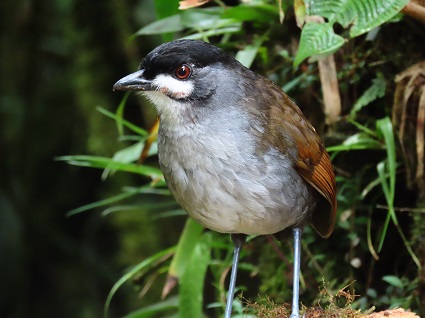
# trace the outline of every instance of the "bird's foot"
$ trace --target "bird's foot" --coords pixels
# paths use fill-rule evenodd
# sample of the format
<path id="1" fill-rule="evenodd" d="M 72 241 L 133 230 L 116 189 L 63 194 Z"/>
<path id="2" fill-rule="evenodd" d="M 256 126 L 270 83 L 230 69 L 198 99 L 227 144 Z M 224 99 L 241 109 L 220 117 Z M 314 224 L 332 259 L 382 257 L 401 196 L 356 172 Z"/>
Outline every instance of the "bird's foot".
<path id="1" fill-rule="evenodd" d="M 290 317 L 288 318 L 300 318 L 300 317 L 299 313 L 291 313 Z M 302 318 L 306 318 L 306 314 L 304 313 L 302 316 Z"/>

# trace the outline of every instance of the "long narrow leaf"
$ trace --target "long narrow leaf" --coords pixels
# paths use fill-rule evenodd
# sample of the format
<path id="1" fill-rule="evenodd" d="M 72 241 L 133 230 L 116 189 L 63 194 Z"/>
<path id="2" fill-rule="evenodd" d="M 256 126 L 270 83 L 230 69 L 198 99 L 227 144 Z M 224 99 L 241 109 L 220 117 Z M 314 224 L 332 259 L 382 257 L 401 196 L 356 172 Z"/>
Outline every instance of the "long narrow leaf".
<path id="1" fill-rule="evenodd" d="M 421 264 L 411 247 L 400 226 L 394 208 L 395 187 L 396 179 L 396 157 L 394 137 L 391 120 L 387 117 L 377 121 L 377 127 L 384 138 L 387 152 L 387 160 L 378 164 L 377 168 L 378 174 L 388 207 L 388 213 L 384 225 L 383 232 L 381 236 L 378 248 L 378 252 L 381 251 L 388 227 L 389 221 L 391 219 L 400 235 L 405 246 L 408 252 L 417 266 L 421 269 Z M 385 175 L 387 173 L 390 177 L 387 179 Z"/>
<path id="2" fill-rule="evenodd" d="M 129 93 L 131 92 L 127 91 L 121 101 L 116 111 L 116 123 L 118 132 L 121 137 L 124 133 L 123 122 L 124 119 L 123 116 L 125 107 L 128 97 L 131 94 Z"/>
<path id="3" fill-rule="evenodd" d="M 376 137 L 376 132 L 361 124 L 354 120 L 350 118 L 347 118 L 347 121 L 355 126 L 361 131 L 371 136 Z"/>
<path id="4" fill-rule="evenodd" d="M 176 247 L 171 247 L 156 254 L 146 259 L 131 269 L 118 280 L 114 285 L 108 295 L 104 307 L 104 318 L 107 318 L 110 304 L 113 297 L 119 288 L 126 282 L 141 271 L 145 271 L 161 261 L 166 257 L 170 256 L 174 251 Z"/>
<path id="5" fill-rule="evenodd" d="M 124 119 L 120 119 L 118 115 L 111 112 L 101 107 L 97 107 L 96 109 L 101 113 L 106 116 L 117 121 L 119 120 L 121 124 L 129 129 L 135 133 L 141 136 L 146 136 L 148 135 L 147 131 L 139 127 Z"/>
<path id="6" fill-rule="evenodd" d="M 387 156 L 388 172 L 390 175 L 390 183 L 389 187 L 390 195 L 390 199 L 393 204 L 395 192 L 396 174 L 396 154 L 394 137 L 391 120 L 387 117 L 384 118 L 377 121 L 377 127 L 382 134 L 384 138 L 386 147 Z"/>
<path id="7" fill-rule="evenodd" d="M 72 210 L 66 213 L 67 216 L 72 216 L 82 212 L 87 211 L 93 209 L 111 204 L 128 198 L 136 194 L 137 193 L 126 192 L 128 193 L 123 193 L 110 197 L 106 199 L 94 202 L 80 207 Z"/>
<path id="8" fill-rule="evenodd" d="M 165 300 L 146 307 L 131 313 L 123 317 L 124 318 L 145 318 L 156 317 L 163 312 L 173 311 L 176 312 L 178 307 L 179 302 L 179 298 L 178 296 L 174 296 Z"/>
<path id="9" fill-rule="evenodd" d="M 56 160 L 67 161 L 69 164 L 79 166 L 106 169 L 121 171 L 126 172 L 131 172 L 150 177 L 150 178 L 155 179 L 162 177 L 162 172 L 157 168 L 149 166 L 129 163 L 123 163 L 115 161 L 111 158 L 95 156 L 83 155 L 77 155 L 73 156 L 67 156 L 57 157 Z"/>
<path id="10" fill-rule="evenodd" d="M 378 175 L 382 189 L 388 205 L 389 207 L 388 212 L 386 217 L 381 235 L 378 246 L 378 252 L 380 252 L 383 246 L 383 245 L 386 235 L 388 228 L 389 222 L 391 217 L 391 213 L 393 212 L 392 208 L 393 206 L 391 201 L 390 198 L 391 197 L 387 179 L 385 176 L 385 162 L 380 162 L 377 166 Z"/>

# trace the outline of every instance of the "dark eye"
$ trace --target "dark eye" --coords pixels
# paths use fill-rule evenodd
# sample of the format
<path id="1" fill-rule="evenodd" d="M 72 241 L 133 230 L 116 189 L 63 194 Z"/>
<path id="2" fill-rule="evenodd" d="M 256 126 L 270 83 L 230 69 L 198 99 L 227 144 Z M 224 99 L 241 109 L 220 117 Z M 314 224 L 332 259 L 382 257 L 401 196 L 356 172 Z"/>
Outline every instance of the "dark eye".
<path id="1" fill-rule="evenodd" d="M 188 65 L 184 64 L 175 69 L 175 76 L 179 79 L 187 79 L 191 74 L 191 69 Z"/>

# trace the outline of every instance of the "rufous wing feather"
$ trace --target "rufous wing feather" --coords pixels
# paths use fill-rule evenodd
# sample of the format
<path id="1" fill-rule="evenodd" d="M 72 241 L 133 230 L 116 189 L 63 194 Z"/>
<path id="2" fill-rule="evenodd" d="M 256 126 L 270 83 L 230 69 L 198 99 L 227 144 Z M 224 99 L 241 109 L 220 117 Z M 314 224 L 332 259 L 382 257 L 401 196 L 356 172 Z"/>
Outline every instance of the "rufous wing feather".
<path id="1" fill-rule="evenodd" d="M 333 231 L 336 215 L 337 204 L 336 201 L 336 190 L 335 177 L 329 157 L 329 156 L 320 140 L 316 136 L 317 147 L 311 147 L 307 148 L 302 146 L 299 147 L 299 156 L 296 165 L 297 170 L 302 177 L 312 186 L 315 188 L 322 197 L 319 201 L 315 211 L 312 215 L 311 220 L 311 224 L 320 235 L 325 238 L 329 237 Z"/>

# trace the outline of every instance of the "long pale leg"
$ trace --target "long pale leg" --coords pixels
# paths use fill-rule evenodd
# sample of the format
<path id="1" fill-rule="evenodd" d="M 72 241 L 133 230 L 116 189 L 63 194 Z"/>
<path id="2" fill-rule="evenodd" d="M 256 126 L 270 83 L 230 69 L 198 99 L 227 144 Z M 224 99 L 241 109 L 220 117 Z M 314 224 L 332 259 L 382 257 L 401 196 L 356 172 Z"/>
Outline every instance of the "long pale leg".
<path id="1" fill-rule="evenodd" d="M 297 227 L 293 228 L 294 248 L 294 257 L 293 280 L 293 289 L 292 310 L 290 318 L 299 318 L 299 292 L 300 270 L 300 265 L 301 243 L 302 229 Z"/>
<path id="2" fill-rule="evenodd" d="M 231 237 L 234 244 L 234 253 L 230 281 L 228 295 L 225 312 L 225 318 L 231 318 L 233 300 L 234 296 L 236 279 L 237 275 L 237 271 L 239 260 L 240 251 L 242 246 L 245 242 L 246 236 L 242 234 L 232 234 Z"/>

